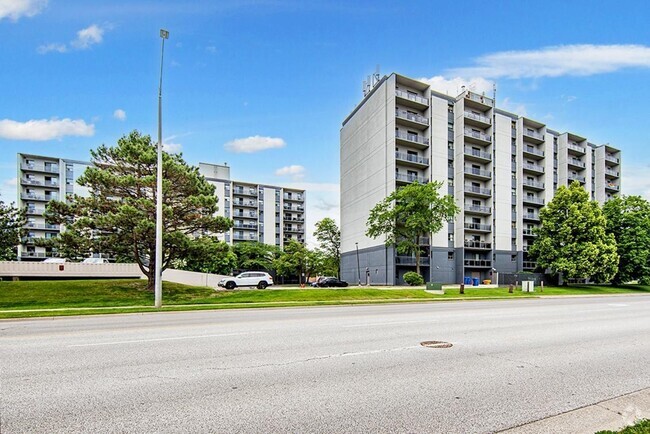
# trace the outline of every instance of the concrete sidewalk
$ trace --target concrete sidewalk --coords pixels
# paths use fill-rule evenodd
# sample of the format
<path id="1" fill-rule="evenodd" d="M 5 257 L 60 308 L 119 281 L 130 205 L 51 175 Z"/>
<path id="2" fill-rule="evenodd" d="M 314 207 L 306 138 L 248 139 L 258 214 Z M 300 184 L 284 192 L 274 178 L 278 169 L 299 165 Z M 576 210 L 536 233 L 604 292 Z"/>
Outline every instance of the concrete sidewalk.
<path id="1" fill-rule="evenodd" d="M 580 434 L 592 434 L 604 430 L 612 430 L 617 431 L 632 424 L 641 419 L 650 419 L 650 387 L 642 390 L 624 395 L 554 416 L 543 419 L 503 431 L 500 433 L 515 434 L 565 433 Z"/>

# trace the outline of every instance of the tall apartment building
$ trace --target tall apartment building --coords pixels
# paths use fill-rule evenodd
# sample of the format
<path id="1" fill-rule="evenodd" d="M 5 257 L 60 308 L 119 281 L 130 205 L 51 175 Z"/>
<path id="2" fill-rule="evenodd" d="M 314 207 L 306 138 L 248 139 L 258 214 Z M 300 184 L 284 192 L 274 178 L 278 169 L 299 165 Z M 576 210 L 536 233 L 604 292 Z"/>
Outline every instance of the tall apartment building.
<path id="1" fill-rule="evenodd" d="M 256 241 L 271 245 L 282 246 L 291 239 L 305 243 L 305 207 L 306 195 L 305 190 L 301 190 L 230 180 L 230 166 L 203 163 L 199 163 L 199 172 L 211 183 L 216 186 L 216 194 L 219 199 L 219 209 L 218 214 L 233 219 L 234 226 L 228 233 L 223 234 L 223 239 L 230 244 L 248 241 Z"/>
<path id="2" fill-rule="evenodd" d="M 62 228 L 57 225 L 47 224 L 44 217 L 45 206 L 49 200 L 60 200 L 68 195 L 74 194 L 85 196 L 89 194 L 88 189 L 77 184 L 76 180 L 90 164 L 89 162 L 17 153 L 17 206 L 26 210 L 27 218 L 26 228 L 28 232 L 18 249 L 18 260 L 42 260 L 48 257 L 57 256 L 57 252 L 51 249 L 35 245 L 37 239 L 47 239 L 58 236 Z"/>
<path id="3" fill-rule="evenodd" d="M 528 256 L 527 249 L 534 239 L 533 228 L 539 225 L 539 209 L 552 199 L 558 186 L 578 180 L 594 199 L 602 203 L 620 192 L 621 151 L 608 145 L 595 145 L 576 133 L 553 131 L 543 123 L 496 108 L 492 97 L 465 90 L 454 98 L 434 91 L 425 83 L 393 73 L 366 90 L 364 98 L 344 121 L 340 132 L 341 196 L 341 271 L 344 279 L 354 282 L 368 270 L 370 281 L 377 284 L 399 284 L 405 271 L 415 271 L 415 257 L 399 255 L 381 239 L 371 239 L 365 236 L 366 224 L 370 209 L 402 185 L 414 182 L 440 181 L 443 185 L 441 193 L 453 195 L 461 210 L 456 219 L 439 232 L 421 239 L 423 253 L 420 264 L 426 281 L 461 282 L 465 276 L 489 280 L 494 272 L 509 273 L 536 270 L 536 265 Z"/>

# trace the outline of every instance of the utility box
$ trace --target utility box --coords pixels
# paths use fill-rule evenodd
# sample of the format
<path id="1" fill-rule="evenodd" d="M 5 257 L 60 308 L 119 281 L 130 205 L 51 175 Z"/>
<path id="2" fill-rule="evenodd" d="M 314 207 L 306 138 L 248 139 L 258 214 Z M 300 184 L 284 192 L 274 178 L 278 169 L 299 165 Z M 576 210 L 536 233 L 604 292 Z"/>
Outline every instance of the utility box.
<path id="1" fill-rule="evenodd" d="M 534 292 L 534 281 L 522 281 L 522 292 Z"/>
<path id="2" fill-rule="evenodd" d="M 426 285 L 426 289 L 429 290 L 435 290 L 439 291 L 442 290 L 442 283 L 427 282 Z"/>

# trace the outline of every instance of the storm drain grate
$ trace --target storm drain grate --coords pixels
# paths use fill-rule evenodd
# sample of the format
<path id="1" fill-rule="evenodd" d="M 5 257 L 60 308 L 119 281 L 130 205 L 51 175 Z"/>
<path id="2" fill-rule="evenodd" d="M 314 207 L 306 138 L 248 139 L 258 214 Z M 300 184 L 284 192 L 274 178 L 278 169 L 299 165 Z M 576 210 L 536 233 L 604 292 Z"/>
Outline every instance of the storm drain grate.
<path id="1" fill-rule="evenodd" d="M 439 341 L 423 341 L 425 342 L 421 342 L 421 346 L 429 348 L 447 348 L 452 347 L 452 344 L 447 342 Z"/>

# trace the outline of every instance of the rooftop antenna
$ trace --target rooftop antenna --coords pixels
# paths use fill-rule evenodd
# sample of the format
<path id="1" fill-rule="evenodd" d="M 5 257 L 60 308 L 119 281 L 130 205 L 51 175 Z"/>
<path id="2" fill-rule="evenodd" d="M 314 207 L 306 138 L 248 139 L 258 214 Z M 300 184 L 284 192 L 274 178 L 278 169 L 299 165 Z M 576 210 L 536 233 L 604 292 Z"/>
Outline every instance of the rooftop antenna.
<path id="1" fill-rule="evenodd" d="M 362 91 L 364 98 L 367 94 L 367 84 L 366 80 L 363 80 L 362 89 Z"/>
<path id="2" fill-rule="evenodd" d="M 372 86 L 374 87 L 380 80 L 380 66 L 378 63 L 376 66 L 375 74 L 374 72 Z"/>

